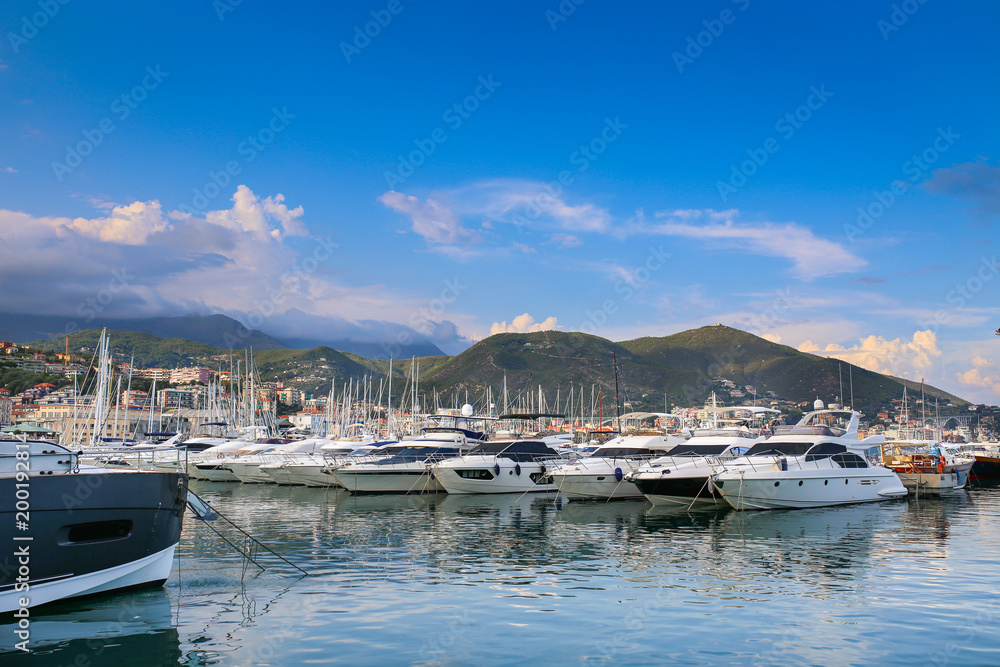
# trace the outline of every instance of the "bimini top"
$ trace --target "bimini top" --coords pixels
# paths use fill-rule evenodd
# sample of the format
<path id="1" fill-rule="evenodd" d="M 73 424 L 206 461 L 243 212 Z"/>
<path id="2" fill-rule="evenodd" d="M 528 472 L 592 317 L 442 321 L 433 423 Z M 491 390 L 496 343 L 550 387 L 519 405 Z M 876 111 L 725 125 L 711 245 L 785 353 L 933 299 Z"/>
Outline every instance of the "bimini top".
<path id="1" fill-rule="evenodd" d="M 557 452 L 543 442 L 535 440 L 517 440 L 513 441 L 500 441 L 484 443 L 470 450 L 469 455 L 492 455 L 518 461 L 526 461 L 559 456 Z"/>

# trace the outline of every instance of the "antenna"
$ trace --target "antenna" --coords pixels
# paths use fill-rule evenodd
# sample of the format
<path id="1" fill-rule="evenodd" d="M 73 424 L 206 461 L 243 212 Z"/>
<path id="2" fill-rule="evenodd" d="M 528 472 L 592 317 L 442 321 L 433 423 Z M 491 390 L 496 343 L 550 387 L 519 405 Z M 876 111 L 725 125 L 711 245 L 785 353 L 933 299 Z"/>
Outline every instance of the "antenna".
<path id="1" fill-rule="evenodd" d="M 853 372 L 852 374 L 853 365 L 849 364 L 849 379 L 851 398 L 851 407 L 852 411 L 854 409 L 853 380 Z"/>
<path id="2" fill-rule="evenodd" d="M 618 373 L 616 357 L 616 353 L 613 348 L 613 360 L 615 377 L 616 395 L 616 413 L 617 429 L 620 436 L 621 434 L 620 399 L 619 394 L 618 377 Z"/>
<path id="3" fill-rule="evenodd" d="M 838 372 L 840 384 L 840 392 L 838 398 L 840 403 L 842 404 L 844 395 L 843 396 L 842 375 L 842 363 L 838 362 Z"/>

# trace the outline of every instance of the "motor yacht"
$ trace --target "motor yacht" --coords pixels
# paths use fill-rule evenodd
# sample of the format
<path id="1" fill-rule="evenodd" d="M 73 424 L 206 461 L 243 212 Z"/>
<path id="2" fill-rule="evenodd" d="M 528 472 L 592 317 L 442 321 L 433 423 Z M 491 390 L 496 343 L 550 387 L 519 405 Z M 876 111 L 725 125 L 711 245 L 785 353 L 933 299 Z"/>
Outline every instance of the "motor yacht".
<path id="1" fill-rule="evenodd" d="M 431 465 L 446 459 L 463 455 L 487 440 L 485 425 L 496 418 L 485 416 L 475 416 L 472 406 L 466 403 L 460 411 L 445 409 L 430 417 L 417 438 L 403 441 L 401 450 L 389 457 L 369 462 L 351 462 L 333 471 L 340 485 L 353 493 L 423 493 L 444 491 L 443 487 L 431 472 Z"/>
<path id="2" fill-rule="evenodd" d="M 545 475 L 550 468 L 567 463 L 569 459 L 553 447 L 540 440 L 509 440 L 488 442 L 480 445 L 465 455 L 436 463 L 432 467 L 433 475 L 441 486 L 450 494 L 489 493 L 514 493 L 558 491 L 557 486 Z"/>
<path id="3" fill-rule="evenodd" d="M 905 496 L 907 491 L 894 470 L 870 462 L 877 459 L 878 450 L 884 440 L 882 434 L 860 439 L 858 434 L 859 412 L 843 409 L 809 411 L 795 426 L 777 426 L 770 438 L 757 444 L 740 457 L 719 465 L 710 482 L 730 505 L 738 509 L 804 508 L 886 500 Z"/>
<path id="4" fill-rule="evenodd" d="M 634 483 L 625 479 L 626 474 L 653 459 L 663 455 L 673 448 L 681 446 L 674 439 L 664 435 L 635 435 L 615 438 L 600 446 L 588 455 L 549 469 L 547 475 L 556 486 L 567 498 L 576 499 L 642 498 L 643 495 Z"/>

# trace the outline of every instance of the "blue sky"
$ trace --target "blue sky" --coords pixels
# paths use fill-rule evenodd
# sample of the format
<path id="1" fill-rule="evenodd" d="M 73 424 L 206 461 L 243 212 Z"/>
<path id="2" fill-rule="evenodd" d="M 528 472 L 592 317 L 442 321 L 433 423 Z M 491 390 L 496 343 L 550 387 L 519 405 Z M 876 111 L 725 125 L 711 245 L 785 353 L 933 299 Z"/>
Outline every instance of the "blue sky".
<path id="1" fill-rule="evenodd" d="M 803 349 L 932 383 L 979 402 L 1000 403 L 998 244 L 1000 45 L 996 37 L 1000 6 L 985 2 L 766 4 L 748 0 L 695 3 L 429 3 L 414 1 L 283 4 L 205 0 L 180 6 L 15 0 L 0 7 L 0 310 L 83 317 L 88 298 L 97 298 L 102 314 L 126 317 L 222 311 L 280 337 L 316 331 L 361 340 L 425 336 L 452 353 L 493 332 L 553 328 L 624 340 L 722 322 Z"/>

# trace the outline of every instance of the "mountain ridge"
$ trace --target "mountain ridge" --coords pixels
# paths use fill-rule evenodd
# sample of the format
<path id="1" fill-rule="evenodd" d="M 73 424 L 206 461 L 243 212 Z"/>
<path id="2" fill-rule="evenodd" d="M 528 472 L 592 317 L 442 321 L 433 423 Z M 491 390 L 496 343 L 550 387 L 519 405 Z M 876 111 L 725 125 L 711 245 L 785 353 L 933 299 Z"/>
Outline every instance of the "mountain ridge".
<path id="1" fill-rule="evenodd" d="M 487 386 L 499 391 L 504 381 L 511 396 L 535 394 L 540 384 L 548 402 L 579 388 L 600 388 L 606 396 L 614 396 L 616 360 L 621 393 L 634 409 L 658 410 L 671 401 L 679 405 L 698 405 L 714 390 L 727 401 L 737 398 L 725 392 L 755 386 L 758 400 L 765 400 L 769 391 L 784 400 L 803 402 L 820 398 L 828 402 L 857 402 L 855 407 L 867 413 L 901 397 L 905 385 L 912 393 L 918 382 L 873 372 L 839 360 L 806 353 L 730 327 L 712 325 L 661 337 L 650 336 L 619 342 L 584 333 L 551 331 L 496 334 L 480 341 L 458 355 L 419 356 L 421 389 L 431 392 L 467 391 L 478 396 Z M 387 376 L 390 363 L 322 346 L 306 350 L 254 350 L 255 360 L 264 380 L 284 380 L 305 391 L 328 391 L 331 382 L 370 375 L 376 379 Z M 112 348 L 123 357 L 135 354 L 137 367 L 198 365 L 217 366 L 231 351 L 181 339 L 167 339 L 139 332 L 111 333 Z M 932 386 L 923 385 L 925 396 L 959 406 L 969 401 Z M 89 330 L 71 335 L 71 350 L 95 346 L 99 330 Z M 406 357 L 393 363 L 394 378 L 409 378 L 411 363 Z M 58 352 L 64 347 L 60 338 L 35 342 L 38 348 Z M 402 391 L 403 382 L 394 385 L 394 396 Z M 750 402 L 750 393 L 738 402 Z"/>

